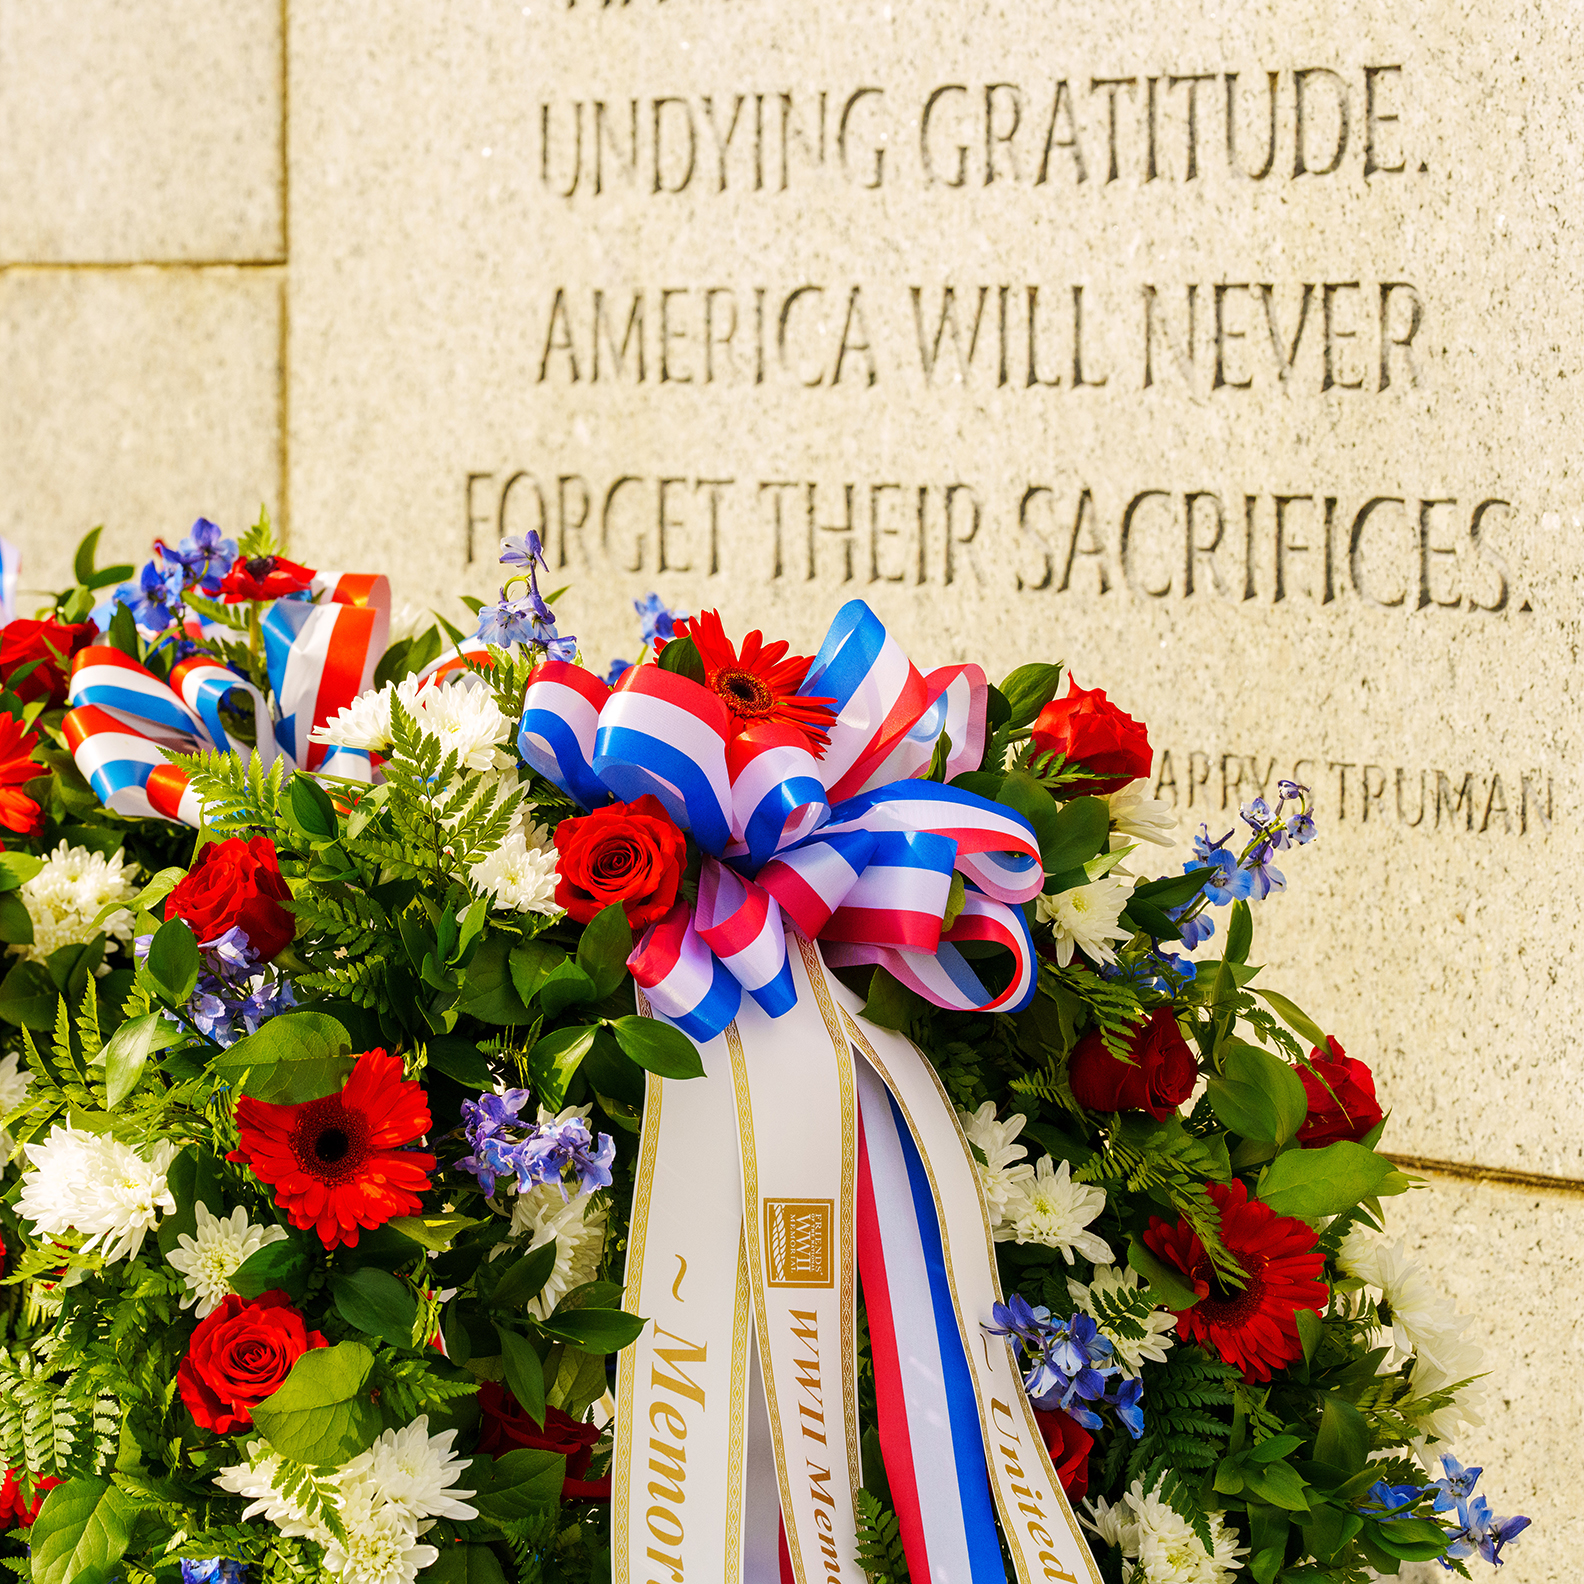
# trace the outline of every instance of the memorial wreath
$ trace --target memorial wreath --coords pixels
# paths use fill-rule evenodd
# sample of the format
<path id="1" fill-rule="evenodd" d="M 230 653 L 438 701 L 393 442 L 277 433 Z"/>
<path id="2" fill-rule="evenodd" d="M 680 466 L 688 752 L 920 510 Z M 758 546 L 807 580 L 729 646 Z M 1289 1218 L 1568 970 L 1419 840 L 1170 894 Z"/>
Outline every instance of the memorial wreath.
<path id="1" fill-rule="evenodd" d="M 646 601 L 642 655 L 599 676 L 557 630 L 534 534 L 502 545 L 508 582 L 469 637 L 442 619 L 393 620 L 386 580 L 288 561 L 263 518 L 237 544 L 204 519 L 141 568 L 95 568 L 96 533 L 78 551 L 75 584 L 32 620 L 15 617 L 16 556 L 7 547 L 0 655 L 0 894 L 4 1264 L 0 1447 L 8 1567 L 38 1581 L 530 1581 L 1222 1584 L 1233 1577 L 1352 1584 L 1411 1560 L 1496 1562 L 1528 1520 L 1494 1516 L 1450 1439 L 1479 1420 L 1479 1355 L 1431 1281 L 1382 1230 L 1381 1201 L 1411 1184 L 1377 1148 L 1384 1122 L 1370 1070 L 1265 981 L 1251 959 L 1253 905 L 1286 885 L 1277 863 L 1315 836 L 1307 789 L 1286 781 L 1241 809 L 1242 832 L 1201 830 L 1183 873 L 1145 880 L 1128 871 L 1139 843 L 1172 843 L 1144 725 L 1038 660 L 992 686 L 973 662 L 921 674 L 865 603 L 844 605 L 814 656 Z"/>

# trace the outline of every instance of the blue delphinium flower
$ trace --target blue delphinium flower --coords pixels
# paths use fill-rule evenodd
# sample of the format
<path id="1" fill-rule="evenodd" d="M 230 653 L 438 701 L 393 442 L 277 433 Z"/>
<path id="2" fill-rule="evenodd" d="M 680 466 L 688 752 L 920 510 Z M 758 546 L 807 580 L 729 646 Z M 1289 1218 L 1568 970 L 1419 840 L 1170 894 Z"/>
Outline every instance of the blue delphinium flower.
<path id="1" fill-rule="evenodd" d="M 1452 1511 L 1458 1500 L 1471 1497 L 1483 1471 L 1482 1467 L 1465 1468 L 1452 1454 L 1443 1454 L 1440 1459 L 1444 1475 L 1430 1483 L 1437 1493 L 1434 1504 L 1434 1511 L 1445 1512 Z"/>
<path id="2" fill-rule="evenodd" d="M 1081 1403 L 1105 1400 L 1106 1377 L 1120 1371 L 1112 1361 L 1112 1343 L 1099 1333 L 1094 1318 L 1079 1313 L 1067 1321 L 1054 1320 L 1046 1307 L 1032 1307 L 1015 1292 L 1005 1304 L 992 1305 L 993 1324 L 983 1327 L 988 1334 L 1011 1336 L 1024 1367 L 1024 1385 L 1033 1405 L 1042 1410 L 1062 1409 L 1087 1428 L 1099 1428 L 1104 1421 Z M 1133 1407 L 1136 1394 L 1125 1406 Z"/>
<path id="3" fill-rule="evenodd" d="M 1141 1403 L 1143 1388 L 1142 1379 L 1135 1377 L 1124 1377 L 1117 1382 L 1113 1390 L 1100 1399 L 1114 1408 L 1118 1419 L 1129 1432 L 1130 1436 L 1136 1440 L 1141 1437 L 1144 1426 L 1144 1411 Z"/>
<path id="4" fill-rule="evenodd" d="M 550 659 L 570 662 L 577 656 L 576 638 L 558 635 L 553 612 L 538 589 L 537 577 L 540 569 L 548 571 L 539 534 L 532 532 L 503 540 L 500 555 L 501 565 L 522 569 L 502 588 L 499 603 L 480 607 L 476 636 L 486 643 L 508 646 L 514 643 L 532 643 L 544 649 Z M 526 591 L 514 598 L 509 594 L 512 584 L 521 580 L 527 583 Z"/>
<path id="5" fill-rule="evenodd" d="M 1530 1525 L 1531 1520 L 1521 1515 L 1507 1518 L 1493 1516 L 1484 1495 L 1472 1499 L 1460 1498 L 1457 1503 L 1459 1527 L 1453 1534 L 1441 1560 L 1443 1567 L 1450 1570 L 1454 1562 L 1462 1560 L 1477 1552 L 1487 1562 L 1495 1566 L 1502 1565 L 1501 1551 Z"/>
<path id="6" fill-rule="evenodd" d="M 643 601 L 634 601 L 634 607 L 641 620 L 643 643 L 653 646 L 657 638 L 668 642 L 675 637 L 675 622 L 686 619 L 688 612 L 668 610 L 656 592 L 650 592 Z"/>
<path id="7" fill-rule="evenodd" d="M 583 1194 L 611 1184 L 615 1150 L 614 1139 L 608 1134 L 594 1135 L 583 1118 L 574 1115 L 539 1123 L 530 1090 L 510 1089 L 501 1094 L 485 1093 L 476 1101 L 464 1101 L 460 1107 L 464 1133 L 473 1153 L 457 1162 L 458 1168 L 476 1177 L 486 1196 L 494 1196 L 498 1178 L 515 1178 L 518 1191 L 540 1184 L 555 1183 L 565 1199 L 572 1181 Z"/>
<path id="8" fill-rule="evenodd" d="M 1248 898 L 1253 901 L 1262 900 L 1274 891 L 1284 890 L 1286 885 L 1284 875 L 1271 863 L 1272 843 L 1268 841 L 1260 841 L 1250 846 L 1242 861 L 1242 868 L 1249 878 Z"/>
<path id="9" fill-rule="evenodd" d="M 1414 1485 L 1393 1486 L 1382 1479 L 1370 1487 L 1363 1502 L 1359 1503 L 1359 1511 L 1375 1518 L 1397 1516 L 1403 1514 L 1414 1506 L 1422 1494 L 1421 1488 Z"/>
<path id="10" fill-rule="evenodd" d="M 608 687 L 614 687 L 623 675 L 633 667 L 634 662 L 615 656 L 610 662 L 605 680 Z"/>
<path id="11" fill-rule="evenodd" d="M 174 550 L 160 542 L 157 547 L 162 558 L 168 563 L 182 566 L 188 587 L 196 585 L 200 593 L 211 596 L 218 594 L 223 580 L 238 556 L 238 546 L 235 540 L 224 537 L 217 525 L 205 518 L 198 518 L 190 532 Z"/>
<path id="12" fill-rule="evenodd" d="M 1203 894 L 1212 905 L 1223 906 L 1248 897 L 1253 887 L 1253 879 L 1248 871 L 1240 867 L 1237 856 L 1225 845 L 1232 835 L 1230 831 L 1218 839 L 1210 839 L 1207 826 L 1201 824 L 1200 833 L 1192 842 L 1198 863 L 1186 863 L 1183 868 L 1187 874 L 1208 866 L 1213 872 L 1204 885 Z"/>
<path id="13" fill-rule="evenodd" d="M 180 1564 L 183 1584 L 246 1584 L 248 1569 L 245 1564 L 227 1559 L 211 1559 L 195 1561 L 183 1559 Z"/>
<path id="14" fill-rule="evenodd" d="M 139 575 L 138 583 L 121 585 L 116 591 L 115 600 L 129 607 L 138 626 L 152 631 L 162 631 L 179 619 L 182 610 L 181 597 L 184 586 L 183 569 L 179 563 L 166 569 L 157 558 L 146 563 Z"/>
<path id="15" fill-rule="evenodd" d="M 244 931 L 234 926 L 212 942 L 204 944 L 201 951 L 201 972 L 187 1008 L 198 1031 L 227 1049 L 241 1038 L 257 1032 L 266 1020 L 296 1006 L 293 985 L 272 966 L 261 965 Z"/>

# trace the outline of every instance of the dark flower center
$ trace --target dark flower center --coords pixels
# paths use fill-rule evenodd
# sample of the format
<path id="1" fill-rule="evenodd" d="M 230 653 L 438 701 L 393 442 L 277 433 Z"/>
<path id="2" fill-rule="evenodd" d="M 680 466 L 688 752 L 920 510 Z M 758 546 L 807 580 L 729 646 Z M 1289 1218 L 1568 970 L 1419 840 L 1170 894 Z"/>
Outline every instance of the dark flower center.
<path id="1" fill-rule="evenodd" d="M 1240 1289 L 1227 1285 L 1206 1261 L 1197 1273 L 1209 1285 L 1209 1292 L 1196 1308 L 1204 1321 L 1233 1329 L 1241 1328 L 1261 1310 L 1266 1285 L 1260 1272 L 1264 1260 L 1254 1257 L 1256 1269 L 1249 1271 L 1245 1265 L 1248 1277 L 1246 1286 Z"/>
<path id="2" fill-rule="evenodd" d="M 304 1106 L 289 1141 L 300 1171 L 321 1182 L 336 1183 L 356 1177 L 366 1161 L 368 1129 L 366 1117 L 346 1109 L 338 1094 Z"/>
<path id="3" fill-rule="evenodd" d="M 317 1158 L 324 1162 L 334 1162 L 344 1158 L 350 1147 L 350 1140 L 342 1129 L 332 1128 L 324 1131 L 314 1142 L 314 1152 Z"/>
<path id="4" fill-rule="evenodd" d="M 713 689 L 731 711 L 741 717 L 752 717 L 768 713 L 776 703 L 775 695 L 764 680 L 752 672 L 744 670 L 723 670 L 716 673 L 712 683 Z"/>
<path id="5" fill-rule="evenodd" d="M 266 577 L 274 570 L 277 558 L 271 557 L 250 558 L 245 563 L 248 575 L 255 579 L 261 579 Z"/>

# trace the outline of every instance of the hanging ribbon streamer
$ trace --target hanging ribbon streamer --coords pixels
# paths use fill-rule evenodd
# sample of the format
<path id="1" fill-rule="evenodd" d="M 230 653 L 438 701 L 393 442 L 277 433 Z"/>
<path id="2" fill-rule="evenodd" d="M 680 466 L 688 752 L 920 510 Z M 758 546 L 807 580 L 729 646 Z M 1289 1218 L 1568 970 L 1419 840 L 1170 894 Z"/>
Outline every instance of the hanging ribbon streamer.
<path id="1" fill-rule="evenodd" d="M 262 616 L 266 668 L 276 708 L 253 683 L 206 654 L 177 662 L 166 681 L 117 648 L 106 644 L 89 645 L 74 655 L 63 731 L 78 767 L 105 806 L 120 814 L 159 818 L 198 828 L 203 814 L 185 773 L 167 760 L 165 751 L 250 754 L 256 750 L 265 768 L 281 756 L 290 770 L 303 768 L 367 782 L 373 775 L 368 754 L 308 743 L 308 735 L 369 687 L 388 638 L 390 591 L 385 577 L 325 572 L 317 574 L 308 597 L 276 600 Z M 220 706 L 252 712 L 254 741 L 233 737 Z"/>
<path id="2" fill-rule="evenodd" d="M 1000 1297 L 991 1232 L 970 1151 L 932 1066 L 904 1037 L 857 1021 L 858 1000 L 825 972 L 816 947 L 794 933 L 788 956 L 798 997 L 790 1014 L 773 1019 L 750 999 L 722 1034 L 699 1044 L 706 1076 L 681 1084 L 649 1076 L 626 1276 L 626 1306 L 653 1321 L 621 1361 L 614 1470 L 615 1584 L 862 1581 L 854 1553 L 853 1494 L 861 1482 L 854 1417 L 854 1276 L 860 1271 L 875 1365 L 880 1439 L 912 1578 L 932 1584 L 1000 1584 L 1003 1575 L 995 1512 L 1020 1584 L 1099 1584 L 1099 1576 L 1047 1455 L 1007 1342 L 982 1331 Z M 773 1472 L 751 1433 L 756 1369 L 766 1402 Z M 784 1568 L 773 1560 L 770 1514 L 780 1511 Z M 752 1310 L 754 1348 L 744 1333 L 744 1306 Z M 735 1129 L 737 1158 L 724 1145 Z"/>

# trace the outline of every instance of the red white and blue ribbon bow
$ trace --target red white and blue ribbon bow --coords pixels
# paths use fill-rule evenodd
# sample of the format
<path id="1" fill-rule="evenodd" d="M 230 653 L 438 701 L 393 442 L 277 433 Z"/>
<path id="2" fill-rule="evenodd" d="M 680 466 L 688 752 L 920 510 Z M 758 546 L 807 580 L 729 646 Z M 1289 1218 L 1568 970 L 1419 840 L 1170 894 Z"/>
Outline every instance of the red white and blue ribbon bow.
<path id="1" fill-rule="evenodd" d="M 249 681 L 209 655 L 195 655 L 176 664 L 167 683 L 120 649 L 102 643 L 85 647 L 74 656 L 63 730 L 77 765 L 107 809 L 126 815 L 159 818 L 198 827 L 202 814 L 185 772 L 168 761 L 165 751 L 258 753 L 265 768 L 282 756 L 289 766 L 367 781 L 373 772 L 367 752 L 310 745 L 307 735 L 370 687 L 389 632 L 390 589 L 385 577 L 320 572 L 305 598 L 278 599 L 262 617 L 266 665 L 275 706 Z M 224 702 L 253 712 L 254 742 L 233 740 L 220 709 Z"/>
<path id="2" fill-rule="evenodd" d="M 697 1041 L 717 1035 L 736 1016 L 744 990 L 774 1018 L 794 1002 L 784 924 L 820 941 L 832 965 L 879 964 L 934 1004 L 960 1010 L 1020 1011 L 1035 994 L 1036 958 L 1022 905 L 1038 895 L 1043 881 L 1036 833 L 1017 812 L 956 787 L 924 779 L 943 734 L 949 741 L 946 776 L 977 768 L 983 752 L 987 687 L 980 667 L 961 664 L 921 675 L 867 604 L 853 600 L 838 613 L 799 691 L 834 703 L 829 748 L 817 759 L 801 732 L 780 724 L 754 724 L 733 736 L 726 707 L 713 692 L 686 677 L 648 665 L 627 670 L 613 690 L 583 667 L 551 661 L 535 670 L 526 694 L 518 746 L 524 761 L 586 807 L 653 794 L 706 853 L 696 907 L 682 902 L 645 933 L 628 964 L 653 1005 Z M 997 993 L 987 989 L 959 947 L 974 942 L 1004 947 L 1016 965 L 1010 982 Z M 942 928 L 955 870 L 966 883 L 965 904 L 949 928 Z"/>

